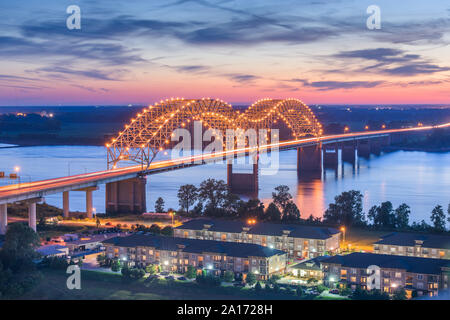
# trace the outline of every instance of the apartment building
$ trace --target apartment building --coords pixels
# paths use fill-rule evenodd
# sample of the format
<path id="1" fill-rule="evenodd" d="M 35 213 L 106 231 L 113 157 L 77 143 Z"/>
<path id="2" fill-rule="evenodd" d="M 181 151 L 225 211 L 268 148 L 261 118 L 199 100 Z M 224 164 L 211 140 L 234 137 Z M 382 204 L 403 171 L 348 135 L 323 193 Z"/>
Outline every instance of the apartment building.
<path id="1" fill-rule="evenodd" d="M 215 220 L 211 219 L 195 219 L 187 222 L 181 226 L 175 228 L 174 233 L 175 237 L 244 243 L 252 243 L 284 251 L 292 258 L 310 258 L 339 252 L 341 234 L 339 230 L 332 228 L 300 225 L 294 224 L 287 224 L 265 223 L 261 222 L 250 224 L 240 221 Z"/>
<path id="2" fill-rule="evenodd" d="M 185 273 L 189 265 L 194 266 L 198 272 L 205 270 L 215 275 L 220 275 L 227 271 L 231 271 L 238 275 L 245 276 L 248 272 L 252 272 L 261 280 L 265 280 L 274 274 L 281 274 L 285 272 L 287 256 L 285 252 L 254 244 L 238 243 L 159 236 L 144 234 L 135 234 L 125 237 L 117 237 L 103 241 L 107 257 L 112 258 L 117 257 L 123 261 L 127 260 L 130 265 L 143 267 L 150 264 L 159 264 L 163 271 Z"/>
<path id="3" fill-rule="evenodd" d="M 345 286 L 353 290 L 358 287 L 365 290 L 377 289 L 387 293 L 392 294 L 400 288 L 405 289 L 408 297 L 417 296 L 436 296 L 440 290 L 448 290 L 450 287 L 450 260 L 413 257 L 366 253 L 353 253 L 346 255 L 337 255 L 329 258 L 321 262 L 325 284 L 330 286 L 335 285 Z"/>
<path id="4" fill-rule="evenodd" d="M 374 243 L 373 250 L 374 253 L 419 257 L 427 258 L 446 259 L 450 259 L 450 236 L 443 235 L 412 233 L 405 233 L 395 232 L 384 236 L 378 241 Z"/>

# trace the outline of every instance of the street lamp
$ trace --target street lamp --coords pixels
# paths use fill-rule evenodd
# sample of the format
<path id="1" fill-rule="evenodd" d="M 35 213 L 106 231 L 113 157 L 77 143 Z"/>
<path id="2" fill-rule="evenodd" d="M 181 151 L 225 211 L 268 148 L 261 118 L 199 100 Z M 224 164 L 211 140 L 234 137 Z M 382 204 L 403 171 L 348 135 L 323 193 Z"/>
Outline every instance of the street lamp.
<path id="1" fill-rule="evenodd" d="M 18 188 L 20 188 L 20 174 L 19 176 L 20 167 L 18 166 L 16 166 L 15 165 L 14 170 L 16 173 L 18 180 Z"/>
<path id="2" fill-rule="evenodd" d="M 172 227 L 174 227 L 174 220 L 175 212 L 174 211 L 170 211 L 169 213 L 171 217 L 172 221 Z"/>
<path id="3" fill-rule="evenodd" d="M 346 230 L 345 226 L 342 226 L 340 229 L 341 232 L 343 232 L 343 243 L 345 249 L 345 240 Z"/>

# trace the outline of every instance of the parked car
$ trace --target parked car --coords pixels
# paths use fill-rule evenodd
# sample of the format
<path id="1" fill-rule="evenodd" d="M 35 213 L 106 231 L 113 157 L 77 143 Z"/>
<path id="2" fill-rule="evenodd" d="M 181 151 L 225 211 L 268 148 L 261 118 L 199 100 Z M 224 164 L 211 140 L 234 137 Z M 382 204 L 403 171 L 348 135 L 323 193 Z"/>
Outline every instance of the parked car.
<path id="1" fill-rule="evenodd" d="M 183 281 L 187 281 L 188 279 L 186 277 L 182 276 L 178 278 L 178 280 Z"/>
<path id="2" fill-rule="evenodd" d="M 329 293 L 338 295 L 339 294 L 339 290 L 337 289 L 333 289 L 329 291 Z"/>
<path id="3" fill-rule="evenodd" d="M 175 277 L 173 276 L 166 276 L 165 279 L 168 280 L 175 280 Z"/>

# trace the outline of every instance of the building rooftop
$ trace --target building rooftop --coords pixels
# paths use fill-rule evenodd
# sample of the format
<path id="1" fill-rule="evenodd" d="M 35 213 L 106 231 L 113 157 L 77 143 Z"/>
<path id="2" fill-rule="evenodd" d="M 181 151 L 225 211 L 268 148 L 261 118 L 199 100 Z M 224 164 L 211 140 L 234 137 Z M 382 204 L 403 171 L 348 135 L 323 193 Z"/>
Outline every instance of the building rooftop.
<path id="1" fill-rule="evenodd" d="M 409 246 L 413 247 L 417 243 L 422 241 L 421 246 L 427 248 L 450 249 L 450 236 L 446 235 L 425 234 L 417 233 L 408 233 L 394 232 L 381 237 L 381 239 L 374 244 L 388 245 Z"/>
<path id="2" fill-rule="evenodd" d="M 56 245 L 45 245 L 36 249 L 36 251 L 44 256 L 47 256 L 60 254 L 64 253 L 65 255 L 68 251 L 68 249 L 66 246 Z"/>
<path id="3" fill-rule="evenodd" d="M 208 230 L 212 231 L 236 233 L 242 232 L 244 227 L 249 229 L 248 234 L 259 234 L 271 236 L 279 236 L 283 235 L 284 231 L 288 231 L 291 237 L 314 239 L 327 239 L 336 234 L 340 233 L 340 231 L 334 228 L 321 227 L 317 226 L 310 226 L 294 224 L 283 224 L 260 222 L 253 225 L 249 225 L 242 221 L 233 221 L 214 219 L 195 219 L 187 222 L 175 229 L 204 230 L 206 225 L 211 225 Z"/>
<path id="4" fill-rule="evenodd" d="M 196 253 L 209 253 L 224 254 L 233 257 L 270 257 L 275 255 L 286 254 L 283 251 L 254 244 L 227 242 L 208 240 L 202 240 L 161 236 L 146 234 L 134 234 L 126 237 L 117 237 L 103 241 L 104 244 L 110 244 L 122 247 L 151 247 L 159 250 L 176 251 L 181 249 L 183 252 Z"/>
<path id="5" fill-rule="evenodd" d="M 406 270 L 406 272 L 425 274 L 441 274 L 441 268 L 446 267 L 450 268 L 450 261 L 443 259 L 435 259 L 405 256 L 365 253 L 352 253 L 347 255 L 337 255 L 329 258 L 322 261 L 322 263 L 326 263 L 342 265 L 343 267 L 358 268 L 367 268 L 372 265 L 378 266 L 381 268 L 385 268 Z"/>
<path id="6" fill-rule="evenodd" d="M 323 261 L 331 257 L 327 255 L 323 256 L 320 256 L 304 261 L 298 263 L 289 267 L 291 269 L 300 269 L 315 270 L 319 270 L 321 269 L 320 264 Z"/>
<path id="7" fill-rule="evenodd" d="M 67 240 L 64 242 L 68 245 L 72 244 L 73 245 L 81 245 L 89 243 L 97 242 L 101 242 L 108 239 L 115 237 L 121 236 L 121 234 L 119 233 L 108 233 L 104 234 L 85 235 L 81 235 L 77 240 Z"/>

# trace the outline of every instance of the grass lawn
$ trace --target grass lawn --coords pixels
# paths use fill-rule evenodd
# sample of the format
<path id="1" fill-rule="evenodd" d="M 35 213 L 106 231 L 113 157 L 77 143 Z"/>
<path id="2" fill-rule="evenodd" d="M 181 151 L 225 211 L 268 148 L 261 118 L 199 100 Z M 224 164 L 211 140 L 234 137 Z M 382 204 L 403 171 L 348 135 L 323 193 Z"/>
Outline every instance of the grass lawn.
<path id="1" fill-rule="evenodd" d="M 258 294 L 249 288 L 229 287 L 204 287 L 192 282 L 169 281 L 162 279 L 156 282 L 146 283 L 144 279 L 134 282 L 123 282 L 121 274 L 116 274 L 93 271 L 82 270 L 81 279 L 81 290 L 70 290 L 66 288 L 66 283 L 68 275 L 62 270 L 55 270 L 45 269 L 41 270 L 43 278 L 39 285 L 21 297 L 19 299 L 32 300 L 43 300 L 47 299 L 56 300 L 136 300 L 158 300 L 162 299 L 177 300 L 195 299 L 196 300 L 228 300 L 232 299 L 241 300 L 246 300 L 255 299 L 259 300 L 270 299 L 281 299 L 298 300 L 297 296 L 285 293 L 267 293 L 263 292 Z"/>
<path id="2" fill-rule="evenodd" d="M 375 231 L 356 228 L 348 228 L 346 232 L 346 243 L 352 245 L 350 246 L 358 251 L 360 250 L 369 251 L 373 251 L 373 243 L 379 240 L 381 236 L 390 233 L 389 231 Z"/>
<path id="3" fill-rule="evenodd" d="M 123 282 L 121 275 L 91 271 L 82 270 L 80 290 L 69 290 L 66 286 L 66 281 L 68 276 L 64 271 L 58 270 L 50 270 L 46 269 L 41 271 L 43 275 L 43 279 L 38 286 L 19 298 L 36 300 L 51 299 L 57 300 L 72 299 L 97 300 L 126 299 L 134 300 L 139 299 L 149 300 L 162 299 L 176 300 L 181 299 L 212 300 L 277 298 L 275 297 L 257 297 L 251 290 L 244 290 L 234 287 L 217 287 L 211 288 L 205 287 L 201 287 L 194 283 L 173 282 L 169 283 L 165 280 L 160 280 L 160 282 L 148 284 L 141 280 L 137 282 Z M 283 299 L 285 296 L 278 296 L 278 299 Z"/>

